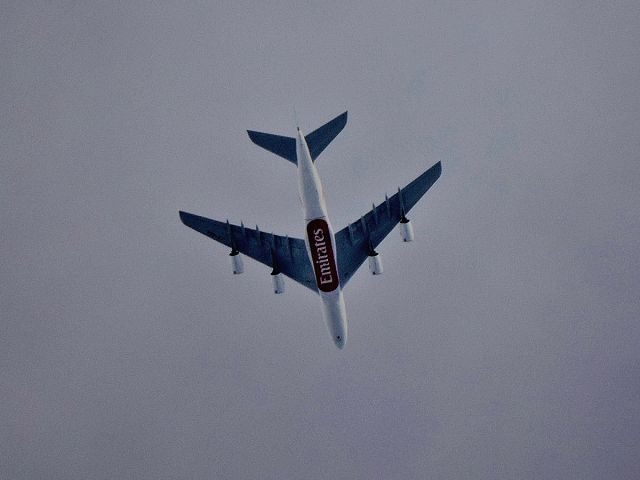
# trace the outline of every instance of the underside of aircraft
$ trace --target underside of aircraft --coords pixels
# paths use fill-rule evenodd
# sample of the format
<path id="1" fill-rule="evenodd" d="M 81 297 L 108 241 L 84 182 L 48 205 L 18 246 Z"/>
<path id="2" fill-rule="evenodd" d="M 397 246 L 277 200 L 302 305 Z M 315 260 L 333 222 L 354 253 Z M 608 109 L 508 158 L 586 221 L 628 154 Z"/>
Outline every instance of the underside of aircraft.
<path id="1" fill-rule="evenodd" d="M 371 273 L 377 275 L 383 272 L 381 260 L 376 248 L 397 224 L 403 241 L 408 242 L 414 239 L 413 227 L 406 215 L 441 175 L 441 163 L 438 162 L 390 197 L 386 196 L 367 213 L 334 234 L 328 218 L 320 181 L 314 162 L 320 154 L 343 129 L 347 120 L 347 111 L 304 137 L 298 128 L 296 138 L 252 131 L 248 131 L 250 139 L 256 144 L 296 165 L 298 172 L 298 183 L 306 226 L 305 239 L 277 235 L 246 227 L 243 223 L 236 225 L 180 211 L 180 218 L 185 225 L 229 247 L 233 273 L 240 274 L 244 269 L 241 255 L 245 255 L 271 268 L 274 293 L 284 293 L 284 275 L 321 295 L 323 314 L 335 345 L 342 349 L 346 341 L 346 315 L 342 290 L 362 264 L 368 259 Z"/>

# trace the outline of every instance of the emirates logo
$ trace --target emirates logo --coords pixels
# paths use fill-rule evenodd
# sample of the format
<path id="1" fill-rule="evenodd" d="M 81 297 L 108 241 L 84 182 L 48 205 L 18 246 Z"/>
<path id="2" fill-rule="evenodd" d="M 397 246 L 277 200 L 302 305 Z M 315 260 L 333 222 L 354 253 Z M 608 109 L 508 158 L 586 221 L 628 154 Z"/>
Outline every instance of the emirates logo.
<path id="1" fill-rule="evenodd" d="M 312 262 L 315 274 L 317 287 L 324 292 L 330 292 L 336 289 L 339 285 L 339 279 L 328 224 L 322 219 L 315 219 L 307 224 L 307 236 L 310 248 L 312 258 Z"/>

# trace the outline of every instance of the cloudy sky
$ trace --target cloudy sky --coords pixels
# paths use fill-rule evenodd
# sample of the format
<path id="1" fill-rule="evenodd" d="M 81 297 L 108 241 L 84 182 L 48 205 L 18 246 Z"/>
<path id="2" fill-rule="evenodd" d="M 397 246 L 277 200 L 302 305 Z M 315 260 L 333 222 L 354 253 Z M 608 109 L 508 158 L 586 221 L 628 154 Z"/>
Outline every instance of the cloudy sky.
<path id="1" fill-rule="evenodd" d="M 346 478 L 592 479 L 640 477 L 640 7 L 638 2 L 294 2 L 218 2 L 124 2 L 2 1 L 0 28 L 0 477 L 9 479 Z M 292 165 L 250 143 L 245 129 L 292 135 L 295 106 L 303 130 L 310 131 L 348 108 L 349 125 L 317 161 L 337 230 L 441 159 L 444 174 L 412 212 L 417 241 L 406 246 L 395 231 L 381 246 L 386 274 L 374 278 L 363 268 L 345 289 L 350 339 L 344 351 L 335 348 L 323 323 L 318 299 L 304 287 L 288 282 L 286 295 L 272 295 L 268 268 L 247 260 L 245 275 L 232 276 L 226 249 L 180 224 L 178 209 L 300 237 L 304 229 Z"/>

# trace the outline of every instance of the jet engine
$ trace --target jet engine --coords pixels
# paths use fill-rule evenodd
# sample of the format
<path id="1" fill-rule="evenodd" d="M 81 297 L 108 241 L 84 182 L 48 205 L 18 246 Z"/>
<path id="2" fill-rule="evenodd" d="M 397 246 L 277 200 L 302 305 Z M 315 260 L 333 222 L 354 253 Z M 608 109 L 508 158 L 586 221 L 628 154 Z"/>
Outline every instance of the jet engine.
<path id="1" fill-rule="evenodd" d="M 271 274 L 274 292 L 276 294 L 280 294 L 284 293 L 285 289 L 284 275 L 281 273 L 273 273 Z"/>
<path id="2" fill-rule="evenodd" d="M 376 252 L 372 252 L 374 253 L 368 257 L 369 263 L 369 268 L 370 272 L 374 275 L 379 275 L 383 273 L 383 266 L 380 254 Z"/>
<path id="3" fill-rule="evenodd" d="M 404 217 L 400 221 L 399 225 L 399 229 L 403 242 L 410 242 L 414 240 L 414 231 L 410 220 Z"/>
<path id="4" fill-rule="evenodd" d="M 231 260 L 232 270 L 233 274 L 240 274 L 244 272 L 244 265 L 242 257 L 237 249 L 233 249 L 229 255 Z"/>

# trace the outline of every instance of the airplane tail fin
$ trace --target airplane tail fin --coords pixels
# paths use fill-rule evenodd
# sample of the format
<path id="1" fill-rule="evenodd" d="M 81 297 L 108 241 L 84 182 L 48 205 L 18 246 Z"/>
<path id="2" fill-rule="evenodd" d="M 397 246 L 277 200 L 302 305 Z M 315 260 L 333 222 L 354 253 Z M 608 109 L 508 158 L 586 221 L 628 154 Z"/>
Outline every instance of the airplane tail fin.
<path id="1" fill-rule="evenodd" d="M 347 120 L 347 112 L 345 112 L 324 125 L 307 135 L 305 137 L 311 156 L 314 161 L 331 142 L 342 130 L 346 124 Z M 297 165 L 296 145 L 294 138 L 253 131 L 248 130 L 248 134 L 251 140 L 257 145 Z"/>

